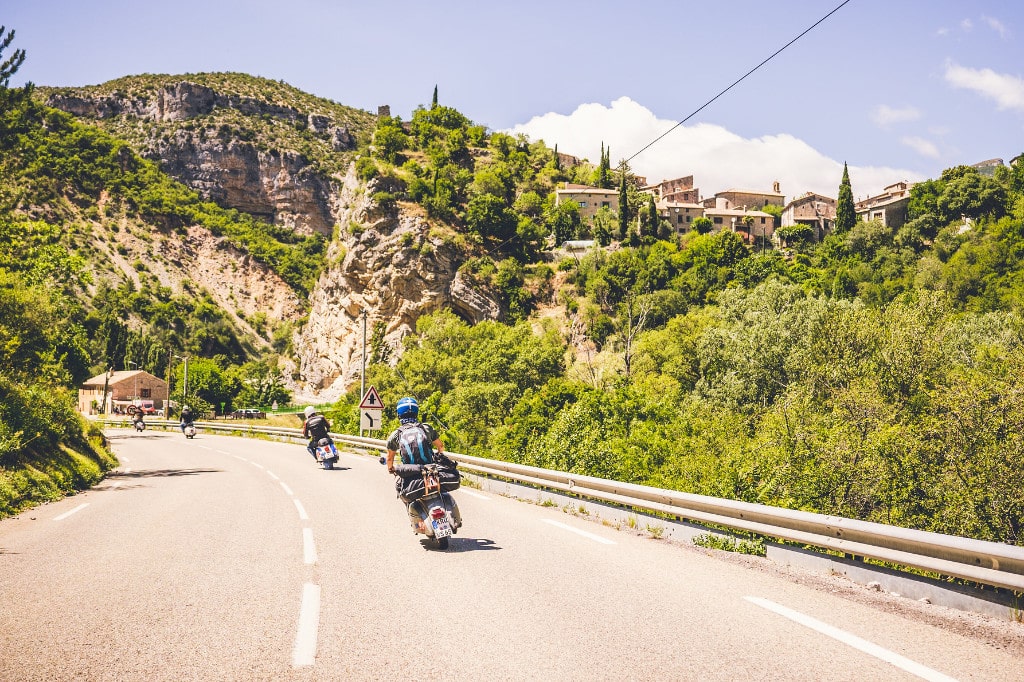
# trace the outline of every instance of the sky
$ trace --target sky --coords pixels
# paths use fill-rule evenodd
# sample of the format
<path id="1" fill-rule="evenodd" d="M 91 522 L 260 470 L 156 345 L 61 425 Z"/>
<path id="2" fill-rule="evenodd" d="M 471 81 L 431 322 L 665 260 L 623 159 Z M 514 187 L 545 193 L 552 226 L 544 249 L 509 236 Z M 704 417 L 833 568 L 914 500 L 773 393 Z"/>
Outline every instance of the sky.
<path id="1" fill-rule="evenodd" d="M 609 148 L 613 166 L 627 159 L 631 170 L 653 182 L 690 175 L 704 197 L 729 189 L 770 190 L 776 180 L 787 200 L 811 190 L 835 198 L 847 162 L 855 199 L 876 195 L 891 183 L 938 177 L 945 168 L 1001 157 L 1006 163 L 1024 151 L 1024 4 L 1015 0 L 847 0 L 784 0 L 650 0 L 643 2 L 521 0 L 517 2 L 294 0 L 282 2 L 228 0 L 108 1 L 4 0 L 0 5 L 0 24 L 17 32 L 10 50 L 24 48 L 28 57 L 10 85 L 85 86 L 128 75 L 236 71 L 283 81 L 318 96 L 375 113 L 382 103 L 403 119 L 430 102 L 436 85 L 440 101 L 490 129 L 520 133 L 596 164 L 602 144 Z M 720 93 L 835 9 L 833 14 L 718 98 Z"/>

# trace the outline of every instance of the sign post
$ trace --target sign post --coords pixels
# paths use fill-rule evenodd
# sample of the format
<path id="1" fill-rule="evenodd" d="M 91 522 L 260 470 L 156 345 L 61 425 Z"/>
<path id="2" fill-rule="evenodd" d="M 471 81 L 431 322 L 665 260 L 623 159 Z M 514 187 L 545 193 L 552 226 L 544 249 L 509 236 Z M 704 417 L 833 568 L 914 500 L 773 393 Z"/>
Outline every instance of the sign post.
<path id="1" fill-rule="evenodd" d="M 360 436 L 363 430 L 372 431 L 382 429 L 383 413 L 383 404 L 374 386 L 370 386 L 363 396 L 359 405 L 360 417 Z"/>

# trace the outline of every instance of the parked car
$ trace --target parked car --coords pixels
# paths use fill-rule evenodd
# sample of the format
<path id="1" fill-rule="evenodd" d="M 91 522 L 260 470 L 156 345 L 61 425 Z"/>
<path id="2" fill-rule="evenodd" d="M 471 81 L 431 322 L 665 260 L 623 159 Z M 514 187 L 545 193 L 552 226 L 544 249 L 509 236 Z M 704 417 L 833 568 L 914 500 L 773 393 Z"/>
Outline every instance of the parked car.
<path id="1" fill-rule="evenodd" d="M 266 418 L 266 413 L 257 409 L 253 409 L 243 409 L 234 411 L 230 416 L 234 419 L 262 419 Z"/>

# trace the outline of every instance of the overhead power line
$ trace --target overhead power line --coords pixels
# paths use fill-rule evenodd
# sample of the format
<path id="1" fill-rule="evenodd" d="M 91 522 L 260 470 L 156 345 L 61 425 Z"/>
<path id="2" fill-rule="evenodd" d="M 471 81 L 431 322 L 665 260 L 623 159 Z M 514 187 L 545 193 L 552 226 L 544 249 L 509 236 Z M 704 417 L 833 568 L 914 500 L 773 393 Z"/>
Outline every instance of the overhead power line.
<path id="1" fill-rule="evenodd" d="M 626 159 L 622 163 L 627 164 L 642 153 L 651 147 L 677 128 L 685 123 L 766 64 L 826 20 L 852 0 L 844 0 L 831 11 L 780 48 L 775 52 L 734 82 L 705 103 L 681 121 Z"/>

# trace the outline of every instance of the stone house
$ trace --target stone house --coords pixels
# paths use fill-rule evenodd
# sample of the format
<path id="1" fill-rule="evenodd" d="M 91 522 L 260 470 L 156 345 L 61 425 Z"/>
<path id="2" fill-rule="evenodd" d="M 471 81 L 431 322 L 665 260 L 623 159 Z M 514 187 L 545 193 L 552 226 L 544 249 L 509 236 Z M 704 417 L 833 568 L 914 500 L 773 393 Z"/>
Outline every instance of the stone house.
<path id="1" fill-rule="evenodd" d="M 614 189 L 604 189 L 583 185 L 567 183 L 564 188 L 556 190 L 555 206 L 560 205 L 564 201 L 573 201 L 577 203 L 581 217 L 586 223 L 590 223 L 600 208 L 605 207 L 609 208 L 614 215 L 618 213 L 618 199 L 619 191 Z"/>
<path id="2" fill-rule="evenodd" d="M 781 226 L 786 227 L 801 224 L 807 225 L 813 228 L 815 232 L 815 240 L 819 241 L 826 235 L 833 231 L 835 224 L 837 200 L 829 197 L 812 192 L 807 192 L 795 198 L 786 205 L 781 216 Z"/>
<path id="3" fill-rule="evenodd" d="M 742 237 L 745 243 L 753 245 L 772 238 L 775 230 L 774 221 L 774 216 L 763 211 L 726 208 L 722 205 L 713 207 L 704 207 L 704 216 L 712 221 L 712 233 L 727 230 L 737 233 Z"/>
<path id="4" fill-rule="evenodd" d="M 701 204 L 693 202 L 687 203 L 661 200 L 656 202 L 656 207 L 661 218 L 667 221 L 675 232 L 686 232 L 690 230 L 693 220 L 704 215 L 704 208 Z"/>
<path id="5" fill-rule="evenodd" d="M 662 180 L 659 184 L 643 186 L 641 190 L 654 194 L 656 200 L 680 204 L 696 204 L 700 201 L 698 189 L 693 186 L 693 175 L 669 180 Z"/>
<path id="6" fill-rule="evenodd" d="M 133 404 L 144 407 L 146 411 L 164 410 L 168 399 L 168 383 L 158 377 L 142 370 L 130 370 L 128 371 L 113 371 L 90 378 L 79 388 L 78 411 L 83 414 L 94 414 L 101 412 L 108 414 L 126 411 L 127 407 Z"/>
<path id="7" fill-rule="evenodd" d="M 907 221 L 907 211 L 910 198 L 910 191 L 913 184 L 906 181 L 900 181 L 884 188 L 882 193 L 855 203 L 854 208 L 858 219 L 866 221 L 878 220 L 885 226 L 895 229 L 903 226 Z"/>
<path id="8" fill-rule="evenodd" d="M 705 207 L 714 207 L 730 209 L 745 209 L 756 210 L 768 205 L 775 205 L 781 208 L 785 206 L 784 195 L 780 193 L 780 184 L 775 181 L 772 192 L 766 192 L 737 189 L 731 189 L 717 193 L 713 197 L 703 200 Z"/>

